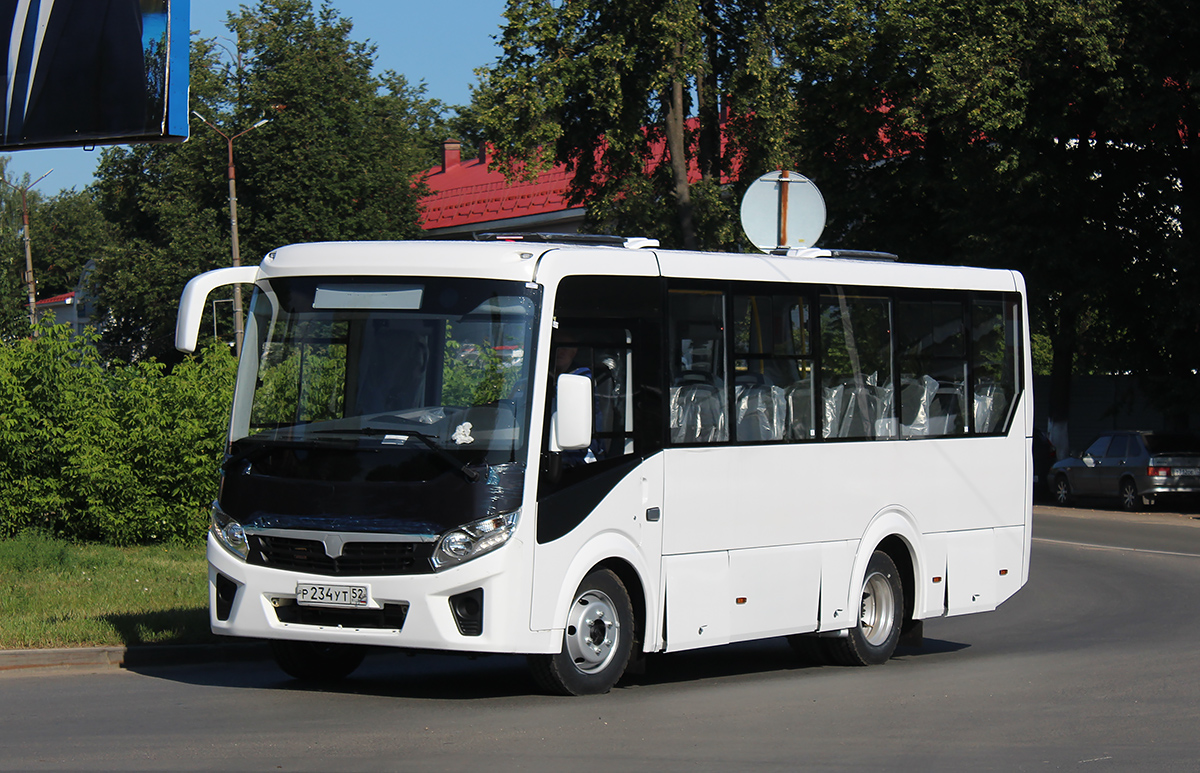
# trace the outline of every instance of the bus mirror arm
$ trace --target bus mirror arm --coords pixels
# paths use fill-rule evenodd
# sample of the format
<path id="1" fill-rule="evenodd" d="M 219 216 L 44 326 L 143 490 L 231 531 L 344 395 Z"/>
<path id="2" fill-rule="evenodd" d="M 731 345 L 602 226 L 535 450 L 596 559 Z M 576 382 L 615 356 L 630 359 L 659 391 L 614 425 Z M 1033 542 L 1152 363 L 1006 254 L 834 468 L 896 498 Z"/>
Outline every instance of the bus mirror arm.
<path id="1" fill-rule="evenodd" d="M 187 353 L 195 352 L 199 333 L 199 329 L 208 295 L 216 288 L 234 284 L 253 284 L 258 270 L 258 266 L 241 266 L 213 270 L 194 277 L 187 283 L 181 296 L 176 328 L 175 345 L 178 350 Z"/>
<path id="2" fill-rule="evenodd" d="M 585 449 L 592 443 L 592 383 L 590 377 L 574 374 L 560 374 L 557 379 L 557 408 L 551 418 L 550 435 L 548 447 L 551 452 Z"/>

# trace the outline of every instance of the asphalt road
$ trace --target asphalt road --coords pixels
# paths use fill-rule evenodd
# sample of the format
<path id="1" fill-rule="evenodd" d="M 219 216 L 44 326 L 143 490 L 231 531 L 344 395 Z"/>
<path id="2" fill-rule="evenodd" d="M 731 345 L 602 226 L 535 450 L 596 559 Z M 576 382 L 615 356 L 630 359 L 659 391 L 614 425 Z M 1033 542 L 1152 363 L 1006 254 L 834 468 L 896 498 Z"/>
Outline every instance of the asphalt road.
<path id="1" fill-rule="evenodd" d="M 539 696 L 520 658 L 375 655 L 339 690 L 301 689 L 266 662 L 0 674 L 0 770 L 464 770 L 713 771 L 882 768 L 892 770 L 1196 770 L 1200 765 L 1196 725 L 1200 715 L 1200 614 L 1200 521 L 1187 517 L 1038 508 L 1030 584 L 994 613 L 926 622 L 926 647 L 903 651 L 885 666 L 859 669 L 800 665 L 782 640 L 657 657 L 644 677 L 605 696 L 572 699 Z"/>

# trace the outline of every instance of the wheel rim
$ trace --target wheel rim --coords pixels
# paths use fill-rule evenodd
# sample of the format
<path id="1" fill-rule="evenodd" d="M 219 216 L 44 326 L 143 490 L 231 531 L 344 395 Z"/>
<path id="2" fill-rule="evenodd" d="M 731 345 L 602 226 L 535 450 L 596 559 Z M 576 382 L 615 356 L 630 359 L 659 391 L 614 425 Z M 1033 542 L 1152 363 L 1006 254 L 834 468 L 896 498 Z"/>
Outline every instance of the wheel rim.
<path id="1" fill-rule="evenodd" d="M 575 665 L 581 672 L 590 674 L 603 670 L 615 657 L 619 643 L 620 625 L 615 605 L 607 594 L 596 590 L 590 590 L 578 596 L 568 616 L 565 638 L 567 652 Z"/>
<path id="2" fill-rule="evenodd" d="M 1136 487 L 1131 482 L 1126 482 L 1122 487 L 1122 494 L 1124 509 L 1131 510 L 1135 509 L 1137 497 Z"/>
<path id="3" fill-rule="evenodd" d="M 874 572 L 865 579 L 863 588 L 860 623 L 863 636 L 871 646 L 882 646 L 891 636 L 895 612 L 895 598 L 891 584 L 883 573 Z"/>
<path id="4" fill-rule="evenodd" d="M 1069 495 L 1069 486 L 1066 480 L 1060 477 L 1056 482 L 1056 499 L 1059 504 L 1064 504 L 1067 502 Z"/>

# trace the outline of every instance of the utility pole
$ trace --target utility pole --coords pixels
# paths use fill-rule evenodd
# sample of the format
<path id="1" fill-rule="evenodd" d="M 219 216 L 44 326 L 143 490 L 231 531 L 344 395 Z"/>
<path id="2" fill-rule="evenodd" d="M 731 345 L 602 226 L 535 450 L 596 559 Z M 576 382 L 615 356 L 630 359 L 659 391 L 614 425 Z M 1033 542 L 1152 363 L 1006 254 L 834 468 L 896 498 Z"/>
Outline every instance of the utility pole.
<path id="1" fill-rule="evenodd" d="M 241 265 L 237 213 L 236 180 L 233 151 L 233 141 L 238 138 L 268 123 L 270 119 L 264 118 L 241 132 L 231 136 L 221 130 L 197 111 L 192 111 L 195 116 L 226 140 L 228 156 L 227 174 L 228 178 L 232 249 L 232 264 L 235 268 Z M 233 285 L 234 322 L 235 330 L 235 352 L 240 357 L 243 340 L 243 320 L 242 299 L 240 285 Z"/>
<path id="2" fill-rule="evenodd" d="M 23 217 L 23 236 L 26 265 L 24 276 L 27 286 L 29 316 L 31 327 L 36 326 L 36 287 L 32 262 L 29 212 L 27 198 L 27 191 L 51 173 L 52 168 L 31 183 L 23 186 L 17 186 L 0 176 L 0 182 L 20 192 L 21 196 Z"/>

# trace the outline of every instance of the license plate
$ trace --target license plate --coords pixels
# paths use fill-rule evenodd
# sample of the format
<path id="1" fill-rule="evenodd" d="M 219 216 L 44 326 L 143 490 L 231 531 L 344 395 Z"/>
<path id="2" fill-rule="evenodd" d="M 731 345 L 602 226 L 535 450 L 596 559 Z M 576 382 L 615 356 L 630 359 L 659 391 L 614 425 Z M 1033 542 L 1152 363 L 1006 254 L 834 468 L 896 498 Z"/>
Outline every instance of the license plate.
<path id="1" fill-rule="evenodd" d="M 1192 467 L 1187 468 L 1172 468 L 1172 474 L 1175 476 L 1196 476 L 1200 475 L 1200 468 Z"/>
<path id="2" fill-rule="evenodd" d="M 298 605 L 347 608 L 366 608 L 369 604 L 370 596 L 368 587 L 356 585 L 338 585 L 318 583 L 296 583 L 296 601 Z"/>

